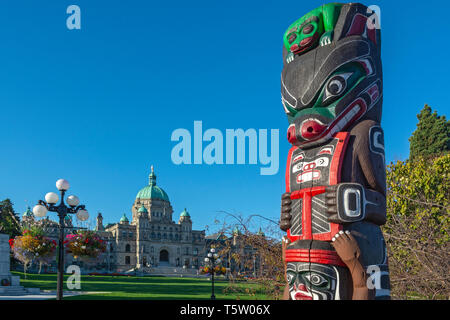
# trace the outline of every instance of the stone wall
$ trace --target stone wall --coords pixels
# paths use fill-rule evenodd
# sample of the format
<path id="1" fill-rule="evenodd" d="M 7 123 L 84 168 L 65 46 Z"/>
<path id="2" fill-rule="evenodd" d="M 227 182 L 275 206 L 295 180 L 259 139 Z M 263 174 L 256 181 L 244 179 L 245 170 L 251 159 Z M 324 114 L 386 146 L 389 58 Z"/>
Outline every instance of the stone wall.
<path id="1" fill-rule="evenodd" d="M 9 238 L 9 236 L 5 234 L 0 234 L 0 280 L 4 278 L 9 278 L 10 274 L 10 247 L 8 242 Z"/>

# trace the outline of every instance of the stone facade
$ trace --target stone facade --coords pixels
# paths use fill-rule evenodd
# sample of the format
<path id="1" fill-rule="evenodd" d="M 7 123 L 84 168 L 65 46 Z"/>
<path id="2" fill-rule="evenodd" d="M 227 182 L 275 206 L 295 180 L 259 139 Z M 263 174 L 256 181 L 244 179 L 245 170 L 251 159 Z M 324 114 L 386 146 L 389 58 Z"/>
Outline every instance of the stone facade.
<path id="1" fill-rule="evenodd" d="M 186 209 L 182 212 L 177 223 L 172 220 L 173 210 L 167 194 L 160 188 L 156 186 L 156 176 L 152 169 L 149 179 L 149 185 L 140 190 L 131 208 L 132 216 L 131 222 L 124 216 L 119 223 L 103 227 L 101 214 L 97 219 L 97 230 L 103 230 L 103 234 L 109 241 L 109 253 L 111 264 L 116 271 L 124 271 L 132 269 L 153 272 L 157 272 L 156 268 L 163 267 L 191 269 L 199 269 L 205 255 L 205 231 L 192 230 L 192 220 Z"/>

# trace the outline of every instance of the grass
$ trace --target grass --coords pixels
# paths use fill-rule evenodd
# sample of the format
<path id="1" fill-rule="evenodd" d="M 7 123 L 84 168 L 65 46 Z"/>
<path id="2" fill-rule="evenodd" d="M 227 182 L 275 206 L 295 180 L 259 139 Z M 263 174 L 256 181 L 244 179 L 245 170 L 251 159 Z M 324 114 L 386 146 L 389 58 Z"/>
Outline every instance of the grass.
<path id="1" fill-rule="evenodd" d="M 157 300 L 192 299 L 209 299 L 211 294 L 211 281 L 203 278 L 154 277 L 150 276 L 145 277 L 125 276 L 87 276 L 81 276 L 81 291 L 86 292 L 96 292 L 88 294 L 65 298 L 65 300 L 142 300 L 153 299 Z M 39 288 L 42 290 L 56 290 L 56 274 L 27 274 L 26 279 L 24 273 L 18 272 L 12 272 L 13 274 L 21 277 L 21 286 Z M 224 289 L 229 286 L 229 282 L 222 280 L 215 280 L 215 294 L 217 299 L 270 299 L 261 293 L 252 296 L 244 294 L 240 295 L 224 292 Z M 245 289 L 257 289 L 257 285 L 247 282 L 232 285 L 245 293 Z M 64 275 L 64 281 L 68 279 L 69 275 Z M 66 285 L 64 290 L 68 290 Z"/>

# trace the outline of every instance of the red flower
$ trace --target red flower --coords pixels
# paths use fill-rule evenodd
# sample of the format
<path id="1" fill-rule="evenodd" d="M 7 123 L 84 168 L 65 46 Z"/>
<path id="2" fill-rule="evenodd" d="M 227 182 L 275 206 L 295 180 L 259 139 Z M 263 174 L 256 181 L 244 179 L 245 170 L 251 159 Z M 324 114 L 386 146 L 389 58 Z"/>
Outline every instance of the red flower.
<path id="1" fill-rule="evenodd" d="M 14 246 L 14 239 L 10 239 L 9 242 L 10 247 L 13 248 Z"/>

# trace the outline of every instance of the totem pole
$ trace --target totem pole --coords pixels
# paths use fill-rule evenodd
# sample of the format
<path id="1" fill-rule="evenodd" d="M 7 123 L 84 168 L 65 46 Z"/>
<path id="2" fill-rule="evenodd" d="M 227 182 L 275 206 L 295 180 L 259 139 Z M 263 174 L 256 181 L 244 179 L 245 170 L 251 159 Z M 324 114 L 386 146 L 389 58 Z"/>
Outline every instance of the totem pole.
<path id="1" fill-rule="evenodd" d="M 383 131 L 380 126 L 382 107 L 382 70 L 380 54 L 381 46 L 380 32 L 374 13 L 365 6 L 357 3 L 342 4 L 332 3 L 317 8 L 293 23 L 283 37 L 283 67 L 281 79 L 282 102 L 289 121 L 287 137 L 292 146 L 288 155 L 286 173 L 286 193 L 282 195 L 280 228 L 288 233 L 283 239 L 283 257 L 285 264 L 287 285 L 285 291 L 285 298 L 294 300 L 315 299 L 390 299 L 390 284 L 385 243 L 380 227 L 386 220 L 386 186 Z"/>

